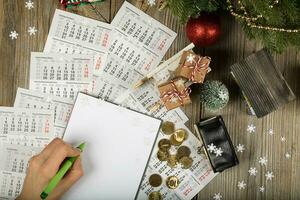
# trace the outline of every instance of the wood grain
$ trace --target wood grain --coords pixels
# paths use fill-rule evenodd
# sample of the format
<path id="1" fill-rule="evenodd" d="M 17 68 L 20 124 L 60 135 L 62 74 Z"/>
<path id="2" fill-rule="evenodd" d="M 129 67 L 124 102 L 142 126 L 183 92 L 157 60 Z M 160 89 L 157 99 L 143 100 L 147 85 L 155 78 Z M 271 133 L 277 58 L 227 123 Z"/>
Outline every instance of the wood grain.
<path id="1" fill-rule="evenodd" d="M 213 194 L 220 192 L 224 199 L 300 199 L 300 172 L 300 144 L 300 103 L 299 99 L 300 91 L 300 53 L 296 49 L 290 48 L 281 54 L 273 54 L 275 60 L 288 83 L 296 95 L 297 99 L 267 116 L 259 120 L 246 114 L 246 108 L 236 84 L 229 74 L 229 66 L 256 51 L 262 48 L 259 42 L 247 40 L 239 24 L 229 15 L 221 14 L 223 34 L 221 40 L 214 46 L 198 50 L 204 54 L 212 57 L 211 66 L 213 70 L 206 78 L 222 80 L 228 87 L 230 92 L 230 101 L 227 107 L 216 113 L 207 112 L 198 102 L 197 87 L 195 87 L 192 97 L 193 103 L 183 108 L 190 119 L 187 124 L 193 131 L 193 124 L 201 119 L 220 114 L 222 115 L 234 144 L 245 144 L 246 148 L 244 153 L 238 153 L 241 164 L 220 174 L 199 193 L 197 199 L 212 199 Z M 34 0 L 35 9 L 28 11 L 25 7 L 25 0 L 0 0 L 0 56 L 0 106 L 13 106 L 15 94 L 17 87 L 28 87 L 30 51 L 42 51 L 45 43 L 55 8 L 60 7 L 57 0 Z M 184 25 L 179 24 L 178 20 L 167 10 L 160 12 L 154 7 L 150 7 L 142 0 L 131 0 L 132 3 L 179 34 L 164 58 L 170 57 L 189 43 L 186 37 Z M 108 0 L 95 6 L 106 20 L 111 21 L 122 4 L 122 0 Z M 81 6 L 70 11 L 99 20 L 106 21 L 89 6 Z M 246 132 L 247 126 L 250 122 L 256 125 L 256 133 L 251 135 Z M 260 156 L 267 156 L 268 163 L 266 167 L 262 167 L 257 163 Z M 271 181 L 266 182 L 264 174 L 269 170 L 274 172 L 275 178 Z M 36 26 L 39 32 L 34 36 L 29 36 L 27 30 L 29 26 Z M 248 172 L 249 167 L 257 167 L 259 175 L 249 177 Z M 19 34 L 18 40 L 11 40 L 8 36 L 11 30 L 16 30 Z M 237 185 L 238 180 L 244 180 L 247 184 L 246 190 L 238 190 Z M 264 193 L 260 193 L 258 187 L 262 185 L 267 189 Z M 292 158 L 288 159 L 284 156 L 286 152 L 291 152 Z M 265 133 L 272 128 L 275 134 L 271 136 Z M 286 137 L 286 142 L 279 141 L 281 136 Z"/>

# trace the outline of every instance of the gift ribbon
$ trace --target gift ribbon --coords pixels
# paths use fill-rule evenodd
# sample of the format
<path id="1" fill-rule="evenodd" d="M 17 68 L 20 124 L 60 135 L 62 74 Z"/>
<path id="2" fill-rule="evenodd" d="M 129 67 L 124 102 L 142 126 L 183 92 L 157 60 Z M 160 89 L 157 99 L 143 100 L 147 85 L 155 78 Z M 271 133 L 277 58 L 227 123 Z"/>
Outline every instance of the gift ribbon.
<path id="1" fill-rule="evenodd" d="M 184 89 L 182 92 L 179 91 L 176 86 L 174 82 L 175 81 L 171 81 L 171 84 L 173 88 L 171 89 L 173 90 L 168 91 L 163 93 L 160 97 L 162 100 L 164 104 L 168 101 L 171 101 L 171 99 L 176 98 L 179 100 L 181 105 L 183 105 L 183 99 L 187 97 L 188 97 L 191 92 L 191 89 L 189 87 Z"/>
<path id="2" fill-rule="evenodd" d="M 195 77 L 196 73 L 200 73 L 201 71 L 201 69 L 208 69 L 208 67 L 207 63 L 202 64 L 200 63 L 201 61 L 204 57 L 201 57 L 197 60 L 199 61 L 193 61 L 195 62 L 195 66 L 189 66 L 185 65 L 182 67 L 187 68 L 193 69 L 193 70 L 189 79 L 191 81 L 194 83 L 198 83 L 197 82 L 195 79 Z M 206 58 L 210 59 L 209 57 Z"/>

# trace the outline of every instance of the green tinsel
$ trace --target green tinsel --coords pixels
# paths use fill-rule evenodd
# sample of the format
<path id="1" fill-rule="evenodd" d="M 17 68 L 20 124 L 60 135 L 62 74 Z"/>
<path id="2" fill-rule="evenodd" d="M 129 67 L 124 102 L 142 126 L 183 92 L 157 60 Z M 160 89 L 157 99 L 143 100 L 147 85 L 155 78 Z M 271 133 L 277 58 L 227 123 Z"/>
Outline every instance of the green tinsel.
<path id="1" fill-rule="evenodd" d="M 228 90 L 224 84 L 219 81 L 213 80 L 215 81 L 206 81 L 201 85 L 200 90 L 200 101 L 204 103 L 205 108 L 211 111 L 217 111 L 225 107 L 229 100 L 229 94 Z"/>

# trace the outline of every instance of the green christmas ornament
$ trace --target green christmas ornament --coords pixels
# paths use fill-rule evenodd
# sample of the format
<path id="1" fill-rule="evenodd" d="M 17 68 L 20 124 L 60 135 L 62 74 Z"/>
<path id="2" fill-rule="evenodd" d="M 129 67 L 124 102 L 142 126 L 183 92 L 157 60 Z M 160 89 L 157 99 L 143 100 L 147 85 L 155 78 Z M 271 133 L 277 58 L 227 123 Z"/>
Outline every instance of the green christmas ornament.
<path id="1" fill-rule="evenodd" d="M 227 88 L 223 83 L 219 81 L 214 80 L 212 81 L 206 81 L 201 85 L 200 92 L 200 101 L 204 103 L 205 108 L 211 111 L 217 111 L 225 107 L 229 100 L 229 93 Z"/>

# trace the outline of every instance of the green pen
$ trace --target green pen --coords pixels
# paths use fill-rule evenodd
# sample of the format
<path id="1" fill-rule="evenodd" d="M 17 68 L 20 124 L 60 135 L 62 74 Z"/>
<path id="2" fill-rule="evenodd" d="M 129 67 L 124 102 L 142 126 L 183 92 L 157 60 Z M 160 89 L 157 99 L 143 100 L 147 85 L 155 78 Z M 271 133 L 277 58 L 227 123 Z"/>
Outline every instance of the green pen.
<path id="1" fill-rule="evenodd" d="M 65 160 L 61 167 L 54 177 L 53 177 L 40 195 L 41 199 L 46 199 L 47 197 L 53 190 L 64 176 L 69 170 L 72 166 L 75 161 L 76 161 L 77 157 L 70 157 L 66 159 Z M 77 148 L 82 152 L 85 146 L 85 143 L 81 143 Z"/>

